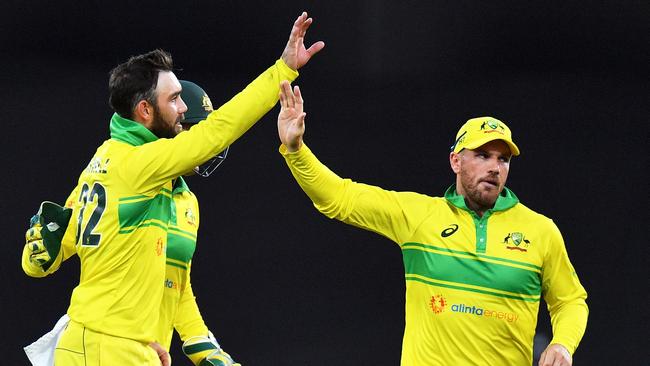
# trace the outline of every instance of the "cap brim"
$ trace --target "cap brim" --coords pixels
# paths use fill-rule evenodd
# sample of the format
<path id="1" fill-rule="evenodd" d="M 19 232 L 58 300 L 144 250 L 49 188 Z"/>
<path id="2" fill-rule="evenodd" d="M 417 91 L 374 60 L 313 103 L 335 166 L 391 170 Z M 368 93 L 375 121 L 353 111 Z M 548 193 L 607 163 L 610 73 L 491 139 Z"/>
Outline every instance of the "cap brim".
<path id="1" fill-rule="evenodd" d="M 520 155 L 520 151 L 514 142 L 501 138 L 497 136 L 491 136 L 486 138 L 477 140 L 470 144 L 463 146 L 463 148 L 472 150 L 477 148 L 491 141 L 498 140 L 505 142 L 508 146 L 512 155 L 516 156 Z"/>

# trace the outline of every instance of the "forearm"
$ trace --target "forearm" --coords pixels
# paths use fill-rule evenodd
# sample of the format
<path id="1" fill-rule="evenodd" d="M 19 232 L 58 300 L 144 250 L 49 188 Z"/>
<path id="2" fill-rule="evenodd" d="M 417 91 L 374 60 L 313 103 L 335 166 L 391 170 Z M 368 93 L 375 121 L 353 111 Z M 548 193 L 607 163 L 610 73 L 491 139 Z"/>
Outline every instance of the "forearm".
<path id="1" fill-rule="evenodd" d="M 307 146 L 304 143 L 301 148 L 295 152 L 289 152 L 283 144 L 280 148 L 280 152 L 283 156 L 293 176 L 302 189 L 312 201 L 317 209 L 328 217 L 342 219 L 342 217 L 337 217 L 340 213 L 337 203 L 337 199 L 345 188 L 345 181 L 329 169 L 318 160 Z"/>
<path id="2" fill-rule="evenodd" d="M 199 335 L 204 336 L 208 334 L 208 329 L 202 317 L 195 298 L 191 285 L 188 280 L 188 285 L 183 292 L 180 299 L 177 312 L 174 321 L 174 327 L 177 331 L 182 341 L 186 341 L 188 338 Z"/>
<path id="3" fill-rule="evenodd" d="M 135 177 L 134 185 L 143 192 L 158 186 L 164 182 L 190 171 L 222 151 L 240 137 L 277 103 L 278 99 L 280 80 L 294 80 L 298 75 L 296 71 L 292 70 L 282 61 L 278 60 L 244 89 L 222 106 L 208 115 L 207 119 L 195 125 L 188 131 L 181 133 L 173 139 L 161 139 L 139 146 L 133 150 L 127 158 L 128 163 L 123 174 L 131 180 Z"/>
<path id="4" fill-rule="evenodd" d="M 550 343 L 560 344 L 566 347 L 568 351 L 572 354 L 574 353 L 585 332 L 588 318 L 588 307 L 583 298 L 580 298 L 557 307 L 556 309 L 550 308 L 553 333 L 553 337 Z"/>
<path id="5" fill-rule="evenodd" d="M 284 157 L 288 166 L 297 182 L 312 201 L 317 209 L 326 216 L 354 226 L 378 233 L 400 244 L 403 238 L 407 237 L 418 224 L 426 211 L 426 205 L 422 205 L 423 201 L 421 195 L 405 192 L 396 192 L 383 189 L 379 187 L 355 182 L 349 179 L 341 178 L 329 169 L 318 160 L 304 143 L 299 150 L 292 153 L 288 152 L 284 145 L 280 147 L 280 151 Z"/>

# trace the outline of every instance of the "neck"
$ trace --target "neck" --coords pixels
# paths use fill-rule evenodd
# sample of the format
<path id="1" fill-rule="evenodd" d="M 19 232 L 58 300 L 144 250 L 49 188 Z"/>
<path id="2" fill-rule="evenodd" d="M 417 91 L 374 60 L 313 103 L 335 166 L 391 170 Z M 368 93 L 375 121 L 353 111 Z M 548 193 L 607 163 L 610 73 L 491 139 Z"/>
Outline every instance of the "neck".
<path id="1" fill-rule="evenodd" d="M 482 217 L 486 211 L 492 208 L 493 207 L 488 207 L 482 206 L 476 203 L 469 199 L 468 198 L 467 196 L 463 194 L 465 203 L 467 207 L 468 208 L 474 212 L 480 217 Z"/>

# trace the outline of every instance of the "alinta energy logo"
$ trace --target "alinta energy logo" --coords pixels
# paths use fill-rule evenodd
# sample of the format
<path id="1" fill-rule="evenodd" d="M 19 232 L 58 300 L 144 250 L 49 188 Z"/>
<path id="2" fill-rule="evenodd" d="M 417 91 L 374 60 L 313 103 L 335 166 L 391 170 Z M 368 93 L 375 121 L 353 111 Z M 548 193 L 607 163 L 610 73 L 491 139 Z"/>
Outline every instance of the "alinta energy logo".
<path id="1" fill-rule="evenodd" d="M 440 314 L 447 309 L 449 309 L 453 312 L 463 316 L 470 315 L 480 317 L 485 317 L 508 322 L 510 323 L 517 322 L 519 315 L 515 313 L 506 312 L 502 311 L 489 309 L 478 306 L 459 303 L 449 304 L 445 297 L 439 294 L 431 296 L 429 302 L 429 306 L 432 310 L 434 314 Z"/>
<path id="2" fill-rule="evenodd" d="M 434 314 L 438 314 L 442 313 L 445 309 L 447 305 L 446 299 L 441 295 L 433 295 L 430 300 L 429 302 L 429 306 L 430 306 Z"/>
<path id="3" fill-rule="evenodd" d="M 506 248 L 510 250 L 515 250 L 523 252 L 527 252 L 527 251 L 531 244 L 530 240 L 526 239 L 524 234 L 520 232 L 512 232 L 507 235 L 504 239 L 503 243 L 506 244 Z"/>
<path id="4" fill-rule="evenodd" d="M 480 129 L 482 131 L 485 133 L 491 133 L 496 132 L 501 134 L 505 134 L 505 129 L 499 122 L 494 120 L 488 119 L 481 124 Z"/>

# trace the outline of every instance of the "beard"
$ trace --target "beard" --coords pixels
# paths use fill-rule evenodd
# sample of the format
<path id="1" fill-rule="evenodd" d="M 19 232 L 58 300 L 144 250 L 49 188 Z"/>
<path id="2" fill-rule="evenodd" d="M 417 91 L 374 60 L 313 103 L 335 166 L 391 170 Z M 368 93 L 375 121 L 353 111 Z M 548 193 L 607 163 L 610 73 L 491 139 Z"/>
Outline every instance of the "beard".
<path id="1" fill-rule="evenodd" d="M 180 116 L 175 119 L 173 124 L 172 122 L 165 119 L 160 112 L 157 106 L 154 106 L 154 116 L 151 127 L 151 132 L 159 138 L 172 138 L 176 136 L 180 131 L 177 127 L 182 119 Z"/>
<path id="2" fill-rule="evenodd" d="M 493 189 L 487 190 L 482 189 L 479 185 L 481 181 L 480 179 L 472 179 L 467 172 L 461 170 L 460 177 L 460 182 L 466 195 L 466 200 L 470 201 L 480 209 L 484 211 L 493 207 L 501 191 L 501 187 L 495 186 Z"/>

